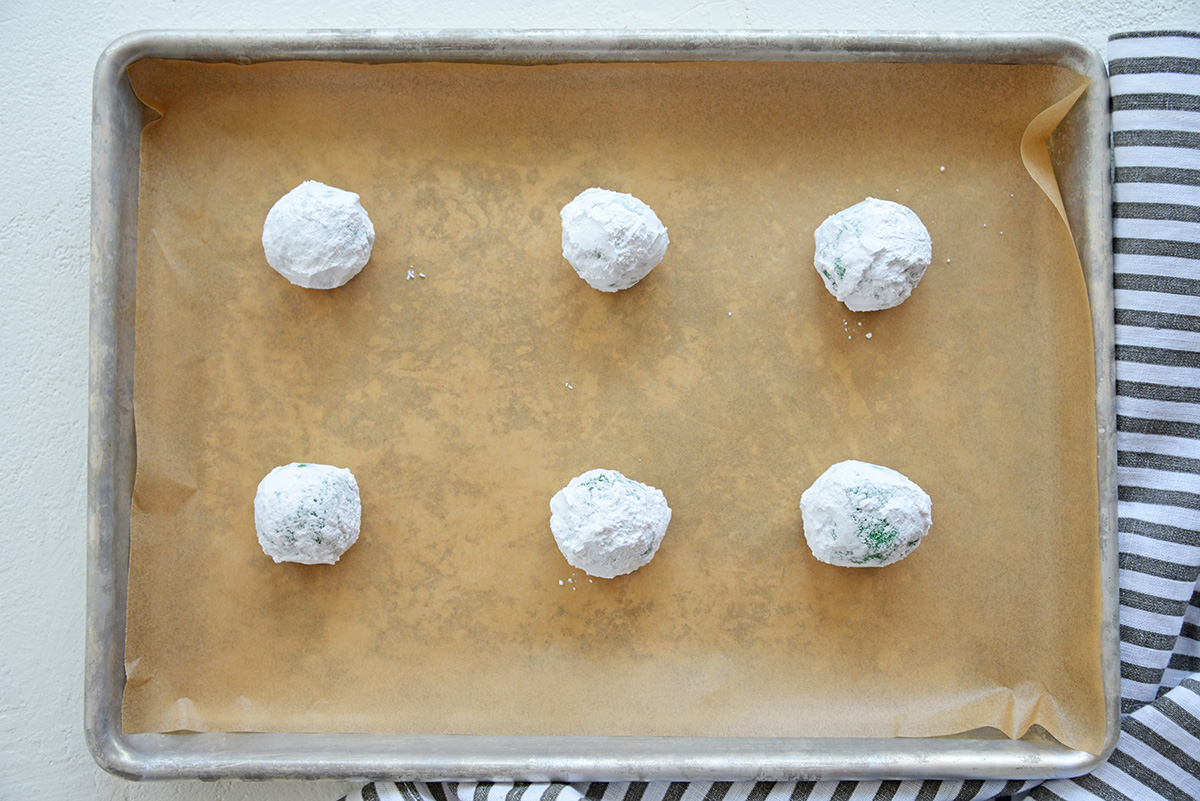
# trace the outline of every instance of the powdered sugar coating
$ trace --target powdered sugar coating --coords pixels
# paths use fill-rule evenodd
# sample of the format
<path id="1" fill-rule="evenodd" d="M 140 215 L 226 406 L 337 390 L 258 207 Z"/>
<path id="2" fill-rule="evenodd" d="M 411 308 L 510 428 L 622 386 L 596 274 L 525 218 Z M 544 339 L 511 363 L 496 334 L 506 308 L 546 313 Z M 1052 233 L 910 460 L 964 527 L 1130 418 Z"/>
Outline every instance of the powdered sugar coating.
<path id="1" fill-rule="evenodd" d="M 322 464 L 293 463 L 274 468 L 259 483 L 254 503 L 255 525 L 259 542 L 264 552 L 278 563 L 284 561 L 306 564 L 334 564 L 360 536 L 361 504 L 357 482 L 350 470 Z"/>
<path id="2" fill-rule="evenodd" d="M 332 187 L 316 181 L 305 181 L 277 201 L 267 215 L 263 228 L 262 243 L 268 264 L 292 283 L 305 288 L 330 289 L 342 286 L 360 272 L 370 257 L 375 237 L 374 227 L 357 194 Z"/>
<path id="3" fill-rule="evenodd" d="M 594 469 L 574 478 L 550 500 L 551 530 L 560 550 L 571 565 L 595 577 L 610 578 L 632 572 L 650 562 L 660 546 L 671 517 L 671 511 L 662 492 L 655 488 L 627 478 L 617 471 Z"/>
<path id="4" fill-rule="evenodd" d="M 874 311 L 894 307 L 906 300 L 922 278 L 932 259 L 932 245 L 929 233 L 915 212 L 902 204 L 868 197 L 862 202 L 829 217 L 815 231 L 816 246 L 814 264 L 828 290 L 852 311 Z"/>
<path id="5" fill-rule="evenodd" d="M 814 556 L 824 563 L 846 567 L 880 567 L 890 565 L 906 557 L 914 551 L 928 532 L 932 522 L 930 497 L 917 485 L 899 472 L 886 467 L 852 460 L 831 465 L 802 495 L 800 503 L 805 538 Z"/>
<path id="6" fill-rule="evenodd" d="M 647 275 L 664 257 L 669 241 L 667 230 L 650 207 L 633 196 L 599 188 L 588 188 L 561 210 L 563 255 L 581 277 L 592 287 L 609 293 L 631 287 Z"/>

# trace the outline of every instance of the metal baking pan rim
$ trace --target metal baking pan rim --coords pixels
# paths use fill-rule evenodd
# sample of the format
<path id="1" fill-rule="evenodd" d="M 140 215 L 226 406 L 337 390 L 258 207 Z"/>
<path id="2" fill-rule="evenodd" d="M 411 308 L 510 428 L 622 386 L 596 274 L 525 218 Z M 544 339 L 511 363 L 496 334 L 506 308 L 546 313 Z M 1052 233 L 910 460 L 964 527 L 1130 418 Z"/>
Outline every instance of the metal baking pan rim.
<path id="1" fill-rule="evenodd" d="M 507 737 L 503 736 L 240 733 L 196 733 L 192 734 L 119 734 L 98 762 L 111 773 L 131 779 L 238 779 L 457 780 L 590 781 L 900 779 L 1040 779 L 1073 776 L 1092 767 L 1093 755 L 1023 741 L 938 739 L 798 738 Z"/>
<path id="2" fill-rule="evenodd" d="M 463 61 L 475 63 L 527 63 L 611 61 L 767 60 L 937 62 L 972 62 L 998 64 L 1050 64 L 1071 69 L 1107 86 L 1107 73 L 1100 55 L 1078 39 L 1050 33 L 993 33 L 758 30 L 505 30 L 499 29 L 355 30 L 321 29 L 313 30 L 149 30 L 130 33 L 113 41 L 100 57 L 96 74 L 119 72 L 141 58 L 158 58 L 248 64 L 270 61 L 304 60 L 373 63 L 413 61 Z"/>
<path id="3" fill-rule="evenodd" d="M 1119 713 L 1114 379 L 1109 140 L 1107 75 L 1100 54 L 1075 39 L 1050 34 L 1011 34 L 759 31 L 453 30 L 429 31 L 144 31 L 115 40 L 98 59 L 93 89 L 92 222 L 89 412 L 87 623 L 85 663 L 85 734 L 90 751 L 103 769 L 129 779 L 520 779 L 524 780 L 1046 778 L 1081 775 L 1101 764 L 1117 744 Z M 1079 136 L 1082 156 L 1071 163 L 1068 177 L 1082 199 L 1067 205 L 1087 282 L 1095 341 L 1100 511 L 1101 579 L 1104 587 L 1102 668 L 1107 709 L 1104 747 L 1099 755 L 1025 740 L 942 738 L 681 738 L 239 733 L 125 734 L 121 725 L 130 502 L 135 454 L 132 396 L 133 302 L 135 285 L 138 161 L 141 129 L 149 117 L 129 86 L 126 68 L 144 57 L 242 63 L 284 60 L 320 60 L 371 63 L 432 60 L 522 64 L 603 61 L 765 60 L 952 62 L 1059 65 L 1090 79 Z"/>

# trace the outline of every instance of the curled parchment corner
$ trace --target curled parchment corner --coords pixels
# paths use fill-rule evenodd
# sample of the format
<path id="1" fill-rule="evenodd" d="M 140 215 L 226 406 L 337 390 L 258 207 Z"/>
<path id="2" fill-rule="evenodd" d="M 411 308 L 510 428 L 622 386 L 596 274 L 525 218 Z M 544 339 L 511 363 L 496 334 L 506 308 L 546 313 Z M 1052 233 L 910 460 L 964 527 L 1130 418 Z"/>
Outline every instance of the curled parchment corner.
<path id="1" fill-rule="evenodd" d="M 1070 224 L 1046 143 L 1049 137 L 1090 85 L 1090 80 L 1084 79 L 1080 85 L 1067 95 L 1041 112 L 1030 122 L 1022 136 L 1021 153 L 1023 163 L 1030 175 L 1047 196 L 1070 231 Z"/>
<path id="2" fill-rule="evenodd" d="M 1042 111 L 1031 120 L 1023 133 L 1020 147 L 1023 164 L 1030 176 L 1051 202 L 1073 239 L 1074 233 L 1066 209 L 1047 143 L 1050 137 L 1090 86 L 1091 80 L 1079 75 L 1081 83 L 1062 98 Z M 1024 694 L 1028 696 L 1024 703 L 1019 703 L 1022 693 L 1014 692 L 1008 702 L 1009 723 L 1003 728 L 1009 737 L 1026 738 L 1035 727 L 1042 727 L 1044 733 L 1064 743 L 1062 735 L 1067 715 L 1058 700 L 1044 688 L 1029 694 L 1029 687 L 1024 687 Z M 1103 744 L 1078 744 L 1081 749 L 1092 754 L 1099 754 Z M 1076 247 L 1071 250 L 1079 257 L 1080 251 Z"/>

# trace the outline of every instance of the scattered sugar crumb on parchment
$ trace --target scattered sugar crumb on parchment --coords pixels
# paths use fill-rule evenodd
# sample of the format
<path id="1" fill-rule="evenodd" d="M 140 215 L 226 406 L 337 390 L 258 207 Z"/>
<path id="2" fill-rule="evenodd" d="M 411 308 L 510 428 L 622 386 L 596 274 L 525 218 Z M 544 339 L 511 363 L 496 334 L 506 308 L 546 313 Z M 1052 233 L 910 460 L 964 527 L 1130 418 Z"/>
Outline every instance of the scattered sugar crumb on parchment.
<path id="1" fill-rule="evenodd" d="M 410 265 L 410 267 L 407 271 L 406 280 L 412 280 L 416 277 L 414 269 Z"/>

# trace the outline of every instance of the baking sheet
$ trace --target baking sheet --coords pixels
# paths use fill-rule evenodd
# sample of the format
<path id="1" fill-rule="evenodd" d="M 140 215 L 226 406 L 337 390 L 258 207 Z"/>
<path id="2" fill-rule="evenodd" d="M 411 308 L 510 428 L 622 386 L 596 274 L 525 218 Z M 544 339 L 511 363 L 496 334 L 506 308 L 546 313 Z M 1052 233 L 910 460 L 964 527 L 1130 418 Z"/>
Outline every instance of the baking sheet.
<path id="1" fill-rule="evenodd" d="M 146 61 L 130 69 L 137 92 L 165 115 L 143 134 L 136 369 L 138 475 L 134 501 L 124 722 L 127 730 L 393 731 L 422 733 L 926 736 L 994 726 L 1015 737 L 1037 722 L 1069 746 L 1095 752 L 1103 738 L 1091 339 L 1083 282 L 1065 226 L 1020 161 L 1028 121 L 1081 83 L 1059 68 L 883 64 L 328 65 L 223 65 Z M 934 497 L 934 531 L 914 556 L 886 570 L 847 571 L 815 563 L 801 538 L 798 495 L 831 463 L 848 457 L 875 461 L 905 471 Z M 812 231 L 825 216 L 869 195 L 907 202 L 926 220 L 934 240 L 934 265 L 911 300 L 891 311 L 854 315 L 830 299 L 812 268 Z M 652 565 L 619 580 L 591 582 L 565 564 L 549 536 L 547 499 L 572 476 L 601 465 L 664 489 L 675 517 Z M 255 484 L 272 466 L 301 459 L 350 466 L 364 491 L 363 537 L 336 567 L 275 565 L 257 549 L 250 510 Z M 309 177 L 359 192 L 379 234 L 371 263 L 348 287 L 325 294 L 291 287 L 264 265 L 260 221 L 277 197 Z M 646 281 L 614 297 L 589 290 L 560 258 L 557 209 L 591 184 L 629 191 L 651 204 L 672 232 L 667 257 Z"/>

